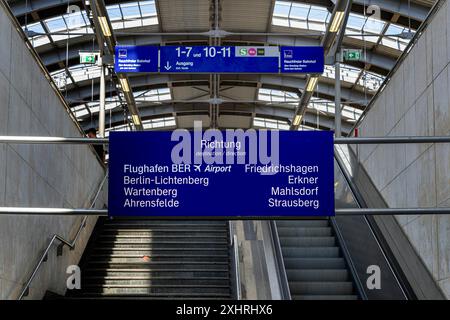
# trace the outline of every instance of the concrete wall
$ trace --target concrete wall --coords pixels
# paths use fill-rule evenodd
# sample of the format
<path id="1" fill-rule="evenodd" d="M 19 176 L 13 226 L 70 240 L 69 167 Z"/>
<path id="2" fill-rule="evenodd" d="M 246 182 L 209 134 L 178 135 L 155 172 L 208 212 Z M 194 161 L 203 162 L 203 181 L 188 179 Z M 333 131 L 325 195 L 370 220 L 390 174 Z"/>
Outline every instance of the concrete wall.
<path id="1" fill-rule="evenodd" d="M 382 92 L 375 101 L 359 127 L 361 136 L 441 136 L 450 134 L 450 7 L 445 1 L 426 29 Z M 412 145 L 369 145 L 357 147 L 358 155 L 375 184 L 391 207 L 450 207 L 450 144 L 416 144 Z M 450 216 L 423 215 L 421 216 L 397 216 L 398 221 L 433 276 L 448 298 L 450 298 Z"/>
<path id="2" fill-rule="evenodd" d="M 81 208 L 86 206 L 104 176 L 104 169 L 88 146 L 34 145 L 10 145 L 0 144 L 0 206 L 51 207 Z M 43 73 L 27 48 L 18 31 L 13 27 L 10 19 L 0 5 L 0 135 L 77 136 L 82 135 L 75 124 L 70 118 L 62 103 L 47 81 Z M 53 234 L 58 234 L 72 241 L 82 217 L 4 216 L 0 217 L 0 299 L 15 299 Z M 63 257 L 56 257 L 56 247 L 51 250 L 47 262 L 43 265 L 31 287 L 30 298 L 41 298 L 47 289 L 60 293 L 65 292 L 66 266 L 78 262 L 96 219 L 95 217 L 89 219 L 86 229 L 82 233 L 81 240 L 75 251 L 69 251 L 66 246 Z M 102 206 L 105 201 L 103 193 L 98 205 Z"/>

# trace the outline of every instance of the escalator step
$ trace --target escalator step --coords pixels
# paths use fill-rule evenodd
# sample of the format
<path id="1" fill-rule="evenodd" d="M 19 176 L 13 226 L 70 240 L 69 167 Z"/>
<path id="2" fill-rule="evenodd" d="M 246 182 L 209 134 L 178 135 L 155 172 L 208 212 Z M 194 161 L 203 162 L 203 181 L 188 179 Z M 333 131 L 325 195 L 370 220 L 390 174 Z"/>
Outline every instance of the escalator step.
<path id="1" fill-rule="evenodd" d="M 358 296 L 354 295 L 294 295 L 290 297 L 294 300 L 358 300 Z"/>
<path id="2" fill-rule="evenodd" d="M 295 237 L 280 237 L 280 242 L 282 246 L 304 247 L 330 247 L 335 246 L 335 238 L 333 237 L 297 237 L 293 236 Z"/>
<path id="3" fill-rule="evenodd" d="M 312 227 L 308 228 L 284 227 L 279 227 L 277 228 L 280 238 L 285 237 L 299 236 L 302 237 L 310 237 L 314 236 L 321 237 L 328 237 L 332 235 L 330 227 Z"/>
<path id="4" fill-rule="evenodd" d="M 300 228 L 319 227 L 328 227 L 329 225 L 329 221 L 325 219 L 318 219 L 316 220 L 280 220 L 276 222 L 277 227 L 295 227 Z"/>
<path id="5" fill-rule="evenodd" d="M 339 247 L 282 247 L 282 252 L 285 259 L 298 258 L 339 258 Z"/>
<path id="6" fill-rule="evenodd" d="M 289 285 L 292 295 L 353 295 L 353 286 L 352 282 L 327 282 L 323 281 L 317 282 L 306 282 L 290 281 Z"/>
<path id="7" fill-rule="evenodd" d="M 313 269 L 293 270 L 290 269 L 286 271 L 289 281 L 304 281 L 308 282 L 323 281 L 333 281 L 340 282 L 349 280 L 348 270 L 342 269 L 331 269 L 315 270 Z"/>
<path id="8" fill-rule="evenodd" d="M 346 267 L 345 262 L 343 258 L 288 258 L 284 259 L 286 268 L 289 269 L 340 269 Z"/>

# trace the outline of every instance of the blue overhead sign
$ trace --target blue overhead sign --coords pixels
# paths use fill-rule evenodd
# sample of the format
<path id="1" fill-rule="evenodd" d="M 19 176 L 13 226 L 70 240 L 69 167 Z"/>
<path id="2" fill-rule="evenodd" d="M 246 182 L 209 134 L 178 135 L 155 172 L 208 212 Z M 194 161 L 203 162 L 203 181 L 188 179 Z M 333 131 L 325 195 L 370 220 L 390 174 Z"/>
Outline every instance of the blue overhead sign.
<path id="1" fill-rule="evenodd" d="M 184 217 L 257 217 L 333 216 L 334 210 L 333 137 L 331 132 L 259 131 L 250 129 L 246 131 L 240 130 L 217 130 L 197 131 L 177 130 L 170 132 L 110 132 L 109 189 L 109 215 L 116 216 Z"/>
<path id="2" fill-rule="evenodd" d="M 118 73 L 145 73 L 158 72 L 158 54 L 159 50 L 157 46 L 115 46 L 115 71 Z"/>
<path id="3" fill-rule="evenodd" d="M 252 47 L 210 46 L 165 46 L 160 48 L 160 72 L 163 73 L 278 73 L 279 67 L 279 52 L 278 47 Z"/>
<path id="4" fill-rule="evenodd" d="M 121 73 L 242 73 L 323 73 L 324 67 L 324 54 L 323 47 L 305 47 L 247 46 L 160 46 L 117 46 L 115 50 L 115 72 Z"/>
<path id="5" fill-rule="evenodd" d="M 315 47 L 304 47 L 286 46 L 280 48 L 280 58 L 281 66 L 280 73 L 316 73 L 320 74 L 324 72 L 324 51 L 323 47 L 313 46 Z"/>

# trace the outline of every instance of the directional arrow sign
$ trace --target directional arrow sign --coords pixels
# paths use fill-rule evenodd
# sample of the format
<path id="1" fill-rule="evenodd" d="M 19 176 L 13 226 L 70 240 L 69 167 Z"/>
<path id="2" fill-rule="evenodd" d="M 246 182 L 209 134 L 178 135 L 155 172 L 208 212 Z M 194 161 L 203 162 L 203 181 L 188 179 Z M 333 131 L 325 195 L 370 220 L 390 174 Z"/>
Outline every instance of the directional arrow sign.
<path id="1" fill-rule="evenodd" d="M 264 73 L 279 73 L 279 51 L 278 47 L 239 46 L 235 47 L 227 46 L 162 46 L 160 49 L 160 65 L 165 67 L 160 69 L 160 73 Z"/>
<path id="2" fill-rule="evenodd" d="M 164 68 L 167 70 L 169 70 L 173 67 L 169 64 L 169 62 L 168 60 Z"/>

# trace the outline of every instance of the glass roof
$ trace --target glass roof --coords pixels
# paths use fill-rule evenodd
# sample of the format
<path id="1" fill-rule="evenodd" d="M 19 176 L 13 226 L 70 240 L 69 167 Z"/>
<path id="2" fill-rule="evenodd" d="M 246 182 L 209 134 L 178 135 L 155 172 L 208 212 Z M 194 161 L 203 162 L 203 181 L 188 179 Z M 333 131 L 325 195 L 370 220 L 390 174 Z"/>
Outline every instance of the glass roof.
<path id="1" fill-rule="evenodd" d="M 26 25 L 22 28 L 41 34 L 28 37 L 35 48 L 49 43 L 67 39 L 68 37 L 73 38 L 88 34 L 94 34 L 85 11 L 80 11 L 43 20 L 39 22 Z M 140 1 L 128 3 L 107 6 L 107 10 L 111 20 L 113 29 L 118 30 L 122 29 L 154 25 L 158 24 L 158 19 L 156 10 L 155 1 Z M 41 35 L 42 33 L 66 33 L 62 34 Z"/>
<path id="2" fill-rule="evenodd" d="M 155 89 L 140 91 L 133 92 L 136 102 L 137 107 L 147 102 L 158 102 L 167 101 L 172 99 L 171 93 L 169 88 L 158 88 L 160 89 Z M 99 101 L 93 101 L 80 104 L 72 107 L 72 111 L 73 111 L 77 119 L 80 121 L 99 112 Z M 122 103 L 118 96 L 114 95 L 106 98 L 105 110 L 110 111 L 121 109 Z"/>
<path id="3" fill-rule="evenodd" d="M 408 29 L 397 25 L 354 13 L 350 13 L 348 20 L 345 34 L 349 37 L 373 43 L 380 43 L 385 46 L 401 51 L 405 49 L 410 40 L 397 36 Z M 286 1 L 276 1 L 273 14 L 272 24 L 278 26 L 294 28 L 317 31 L 325 31 L 331 15 L 325 7 L 297 3 Z"/>
<path id="4" fill-rule="evenodd" d="M 255 117 L 253 121 L 253 127 L 256 128 L 274 129 L 283 130 L 289 130 L 290 127 L 287 121 L 282 121 L 274 119 L 258 117 Z"/>
<path id="5" fill-rule="evenodd" d="M 295 97 L 295 93 L 277 90 L 262 88 L 260 88 L 258 92 L 258 100 L 263 101 L 274 103 L 285 103 L 289 106 L 296 107 L 299 102 L 299 98 Z M 312 97 L 308 106 L 308 109 L 312 109 L 316 110 L 321 114 L 329 116 L 333 116 L 335 112 L 334 102 L 316 97 Z M 354 122 L 359 119 L 363 111 L 361 110 L 345 104 L 342 104 L 342 112 L 341 114 L 344 121 L 350 122 Z"/>

